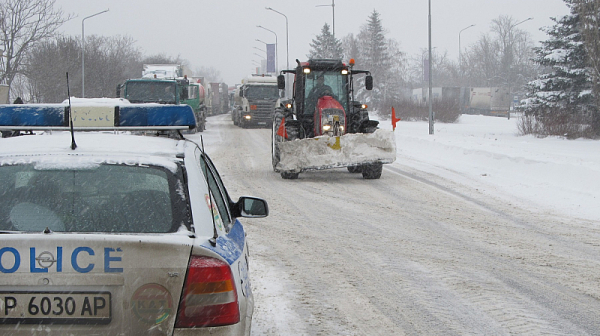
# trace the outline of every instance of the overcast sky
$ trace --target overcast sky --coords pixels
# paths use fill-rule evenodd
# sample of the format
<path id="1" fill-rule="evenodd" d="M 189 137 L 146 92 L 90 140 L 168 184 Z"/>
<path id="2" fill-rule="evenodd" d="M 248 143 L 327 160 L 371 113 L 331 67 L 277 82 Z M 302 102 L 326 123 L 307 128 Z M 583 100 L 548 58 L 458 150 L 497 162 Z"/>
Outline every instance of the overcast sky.
<path id="1" fill-rule="evenodd" d="M 85 20 L 85 36 L 95 34 L 107 36 L 129 35 L 147 56 L 162 53 L 175 57 L 179 55 L 190 62 L 192 69 L 204 66 L 218 68 L 225 83 L 233 85 L 255 70 L 255 62 L 259 62 L 263 53 L 255 48 L 264 49 L 264 44 L 255 39 L 274 44 L 277 34 L 280 70 L 286 67 L 286 21 L 284 16 L 264 8 L 271 7 L 287 16 L 289 24 L 289 63 L 292 68 L 296 59 L 305 60 L 309 50 L 309 43 L 318 34 L 325 23 L 332 24 L 332 0 L 160 0 L 56 0 L 56 6 L 77 16 L 62 27 L 61 32 L 81 38 L 82 18 L 107 9 L 111 11 Z M 546 40 L 546 34 L 539 29 L 553 24 L 549 17 L 559 17 L 568 13 L 568 9 L 562 0 L 432 0 L 432 43 L 437 52 L 447 52 L 452 59 L 458 59 L 458 39 L 460 30 L 473 24 L 477 26 L 461 32 L 461 43 L 463 50 L 489 30 L 491 21 L 501 15 L 509 15 L 519 22 L 533 16 L 533 20 L 522 23 L 519 28 L 531 33 L 534 41 Z M 392 38 L 399 42 L 401 50 L 410 55 L 419 54 L 422 49 L 427 47 L 428 0 L 335 0 L 335 36 L 341 38 L 351 33 L 357 34 L 374 9 L 378 11 L 388 38 Z M 257 27 L 257 24 L 271 30 L 276 34 Z M 316 5 L 330 5 L 321 8 Z"/>

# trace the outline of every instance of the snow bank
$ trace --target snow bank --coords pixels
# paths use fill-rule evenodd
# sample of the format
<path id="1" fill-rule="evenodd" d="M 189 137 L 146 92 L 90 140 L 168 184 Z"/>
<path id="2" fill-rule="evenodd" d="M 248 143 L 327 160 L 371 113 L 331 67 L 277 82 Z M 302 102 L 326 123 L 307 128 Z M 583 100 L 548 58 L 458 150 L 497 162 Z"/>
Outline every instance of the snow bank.
<path id="1" fill-rule="evenodd" d="M 485 195 L 509 202 L 518 202 L 538 211 L 545 212 L 552 212 L 578 218 L 600 220 L 600 141 L 580 139 L 576 140 L 569 140 L 558 137 L 537 138 L 533 136 L 519 136 L 517 130 L 518 116 L 510 119 L 484 116 L 462 115 L 457 124 L 446 124 L 436 123 L 434 135 L 428 135 L 428 122 L 399 122 L 395 133 L 398 146 L 398 164 L 443 177 L 477 190 Z M 384 121 L 380 125 L 388 126 L 389 121 Z"/>

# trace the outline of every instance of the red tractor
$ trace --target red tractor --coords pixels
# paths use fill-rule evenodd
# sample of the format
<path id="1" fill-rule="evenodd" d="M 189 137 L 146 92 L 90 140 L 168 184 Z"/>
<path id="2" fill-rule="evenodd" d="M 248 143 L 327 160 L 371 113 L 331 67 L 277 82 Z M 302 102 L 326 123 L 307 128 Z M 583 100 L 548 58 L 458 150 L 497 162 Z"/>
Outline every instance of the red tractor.
<path id="1" fill-rule="evenodd" d="M 370 120 L 366 105 L 354 101 L 353 76 L 364 74 L 364 84 L 367 91 L 373 88 L 373 79 L 368 71 L 353 69 L 353 59 L 348 66 L 340 60 L 328 59 L 312 59 L 307 62 L 298 62 L 295 70 L 283 70 L 278 79 L 278 89 L 285 89 L 285 73 L 295 74 L 293 98 L 282 103 L 281 107 L 276 110 L 273 118 L 272 149 L 272 162 L 274 171 L 279 172 L 284 179 L 296 179 L 301 171 L 343 167 L 347 167 L 350 172 L 361 173 L 365 179 L 379 179 L 382 172 L 382 164 L 394 162 L 396 155 L 395 140 L 392 132 L 378 129 L 378 121 Z"/>

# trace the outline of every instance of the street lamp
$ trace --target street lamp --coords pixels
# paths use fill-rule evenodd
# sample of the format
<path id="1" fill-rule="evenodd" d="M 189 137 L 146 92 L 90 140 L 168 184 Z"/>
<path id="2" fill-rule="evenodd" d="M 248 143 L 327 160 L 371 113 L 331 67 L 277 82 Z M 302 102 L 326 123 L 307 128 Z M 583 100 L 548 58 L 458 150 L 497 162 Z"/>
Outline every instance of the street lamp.
<path id="1" fill-rule="evenodd" d="M 285 69 L 289 69 L 289 36 L 288 31 L 289 33 L 288 24 L 288 19 L 286 15 L 278 11 L 273 9 L 270 7 L 266 7 L 266 9 L 272 11 L 281 15 L 284 16 L 284 17 L 286 21 L 286 66 L 287 68 Z"/>
<path id="2" fill-rule="evenodd" d="M 89 18 L 96 16 L 109 11 L 109 9 L 102 11 L 92 15 L 86 17 L 82 19 L 82 98 L 86 97 L 85 96 L 85 79 L 84 81 L 85 75 L 85 64 L 84 66 L 85 60 L 85 49 L 84 28 L 84 21 Z"/>
<path id="3" fill-rule="evenodd" d="M 334 40 L 335 38 L 335 0 L 332 0 L 332 4 L 330 5 L 319 5 L 315 6 L 318 7 L 331 6 L 332 8 L 333 18 L 332 25 L 332 29 Z"/>
<path id="4" fill-rule="evenodd" d="M 475 26 L 475 24 L 473 24 L 469 26 L 461 30 L 460 29 L 459 36 L 459 57 L 459 67 L 461 79 L 462 79 L 462 65 L 461 48 L 461 33 L 465 30 L 466 30 Z"/>
<path id="5" fill-rule="evenodd" d="M 279 68 L 278 65 L 278 51 L 277 53 L 278 47 L 278 40 L 277 35 L 275 32 L 260 25 L 257 25 L 257 27 L 268 31 L 274 34 L 275 36 L 276 41 L 275 45 L 276 57 L 276 72 L 277 72 Z"/>

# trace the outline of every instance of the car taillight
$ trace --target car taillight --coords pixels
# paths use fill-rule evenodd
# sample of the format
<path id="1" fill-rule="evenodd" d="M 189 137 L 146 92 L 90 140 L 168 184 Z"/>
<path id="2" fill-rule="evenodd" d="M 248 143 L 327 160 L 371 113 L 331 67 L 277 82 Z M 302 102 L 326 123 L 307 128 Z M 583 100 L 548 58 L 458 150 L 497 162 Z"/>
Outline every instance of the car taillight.
<path id="1" fill-rule="evenodd" d="M 234 324 L 240 322 L 240 316 L 237 296 L 232 271 L 227 263 L 214 258 L 193 256 L 190 261 L 182 298 L 179 306 L 176 327 L 180 328 L 203 327 L 210 327 Z"/>

